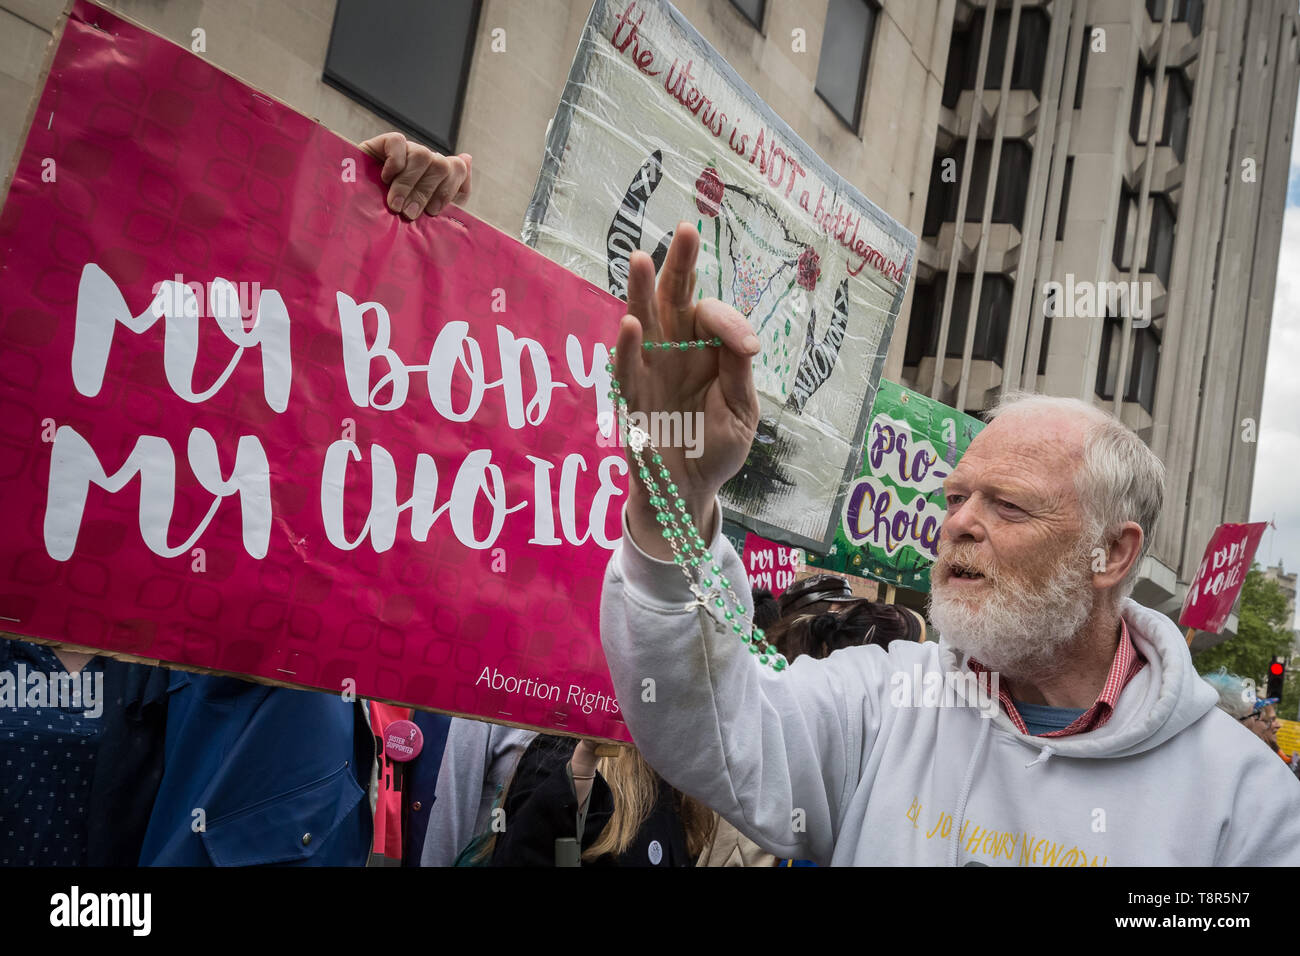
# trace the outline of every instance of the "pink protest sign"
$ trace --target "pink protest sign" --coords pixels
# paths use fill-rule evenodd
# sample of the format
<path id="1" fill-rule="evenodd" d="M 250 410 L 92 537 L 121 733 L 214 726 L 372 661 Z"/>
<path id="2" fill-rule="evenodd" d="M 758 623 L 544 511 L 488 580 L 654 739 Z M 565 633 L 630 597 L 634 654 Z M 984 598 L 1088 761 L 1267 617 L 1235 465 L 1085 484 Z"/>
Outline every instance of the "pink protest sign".
<path id="1" fill-rule="evenodd" d="M 802 563 L 802 550 L 777 543 L 750 532 L 746 536 L 743 551 L 743 559 L 751 588 L 765 588 L 778 598 L 793 583 Z"/>
<path id="2" fill-rule="evenodd" d="M 1240 591 L 1267 523 L 1238 524 L 1226 523 L 1216 529 L 1207 547 L 1202 561 L 1186 595 L 1179 621 L 1180 626 L 1216 633 L 1222 630 Z"/>
<path id="3" fill-rule="evenodd" d="M 603 571 L 617 539 L 627 469 L 619 449 L 600 439 L 598 421 L 609 423 L 607 351 L 623 308 L 616 300 L 460 210 L 410 223 L 387 212 L 377 163 L 338 137 L 179 48 L 92 4 L 79 2 L 67 21 L 0 219 L 0 625 L 14 635 L 569 733 L 628 740 L 598 641 L 598 607 Z"/>

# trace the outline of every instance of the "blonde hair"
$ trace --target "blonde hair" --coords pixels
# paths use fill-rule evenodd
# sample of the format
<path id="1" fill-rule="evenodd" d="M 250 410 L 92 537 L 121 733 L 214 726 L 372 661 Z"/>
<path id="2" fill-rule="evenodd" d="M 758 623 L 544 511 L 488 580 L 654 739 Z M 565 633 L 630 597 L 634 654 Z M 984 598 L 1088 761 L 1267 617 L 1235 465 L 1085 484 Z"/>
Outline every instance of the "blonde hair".
<path id="1" fill-rule="evenodd" d="M 636 748 L 630 745 L 622 748 L 618 756 L 599 758 L 597 770 L 611 789 L 613 813 L 594 844 L 582 853 L 582 859 L 588 862 L 607 854 L 618 856 L 626 852 L 651 814 L 659 798 L 661 779 Z M 711 810 L 698 801 L 673 789 L 672 793 L 676 811 L 685 832 L 688 855 L 697 858 L 712 838 L 716 819 Z"/>

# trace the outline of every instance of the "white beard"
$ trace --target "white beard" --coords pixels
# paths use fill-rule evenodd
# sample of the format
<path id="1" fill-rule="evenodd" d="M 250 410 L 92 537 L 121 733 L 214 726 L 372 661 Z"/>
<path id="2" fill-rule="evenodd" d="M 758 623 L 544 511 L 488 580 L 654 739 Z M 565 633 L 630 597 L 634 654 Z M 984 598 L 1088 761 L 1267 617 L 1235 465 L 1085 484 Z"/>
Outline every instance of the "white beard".
<path id="1" fill-rule="evenodd" d="M 933 586 L 929 600 L 929 617 L 949 644 L 964 651 L 991 670 L 1012 675 L 1043 675 L 1066 669 L 1071 662 L 1061 653 L 1074 640 L 1091 615 L 1096 594 L 1091 585 L 1092 576 L 1086 550 L 1066 554 L 1037 592 L 1025 587 L 1024 582 L 998 575 L 987 578 L 983 594 L 964 596 L 958 588 L 947 584 Z"/>

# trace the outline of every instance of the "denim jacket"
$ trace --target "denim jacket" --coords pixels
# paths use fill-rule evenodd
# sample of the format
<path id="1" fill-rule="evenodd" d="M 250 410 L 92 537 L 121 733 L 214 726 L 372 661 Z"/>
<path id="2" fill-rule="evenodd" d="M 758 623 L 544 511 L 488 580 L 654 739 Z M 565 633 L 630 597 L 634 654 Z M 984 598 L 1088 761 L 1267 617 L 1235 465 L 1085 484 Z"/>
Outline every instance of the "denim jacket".
<path id="1" fill-rule="evenodd" d="M 169 691 L 164 773 L 140 857 L 140 865 L 222 866 L 279 865 L 326 866 L 365 865 L 370 849 L 373 825 L 366 796 L 374 754 L 373 741 L 359 704 L 343 700 L 339 695 L 265 686 L 232 678 L 174 672 Z"/>

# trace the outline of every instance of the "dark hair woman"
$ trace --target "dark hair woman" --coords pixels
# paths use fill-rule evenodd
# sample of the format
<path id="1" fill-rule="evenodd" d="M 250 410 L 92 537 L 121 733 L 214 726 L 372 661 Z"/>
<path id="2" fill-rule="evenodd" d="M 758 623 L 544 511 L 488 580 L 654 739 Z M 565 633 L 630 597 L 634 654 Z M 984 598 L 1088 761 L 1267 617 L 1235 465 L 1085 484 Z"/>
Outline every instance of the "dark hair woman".
<path id="1" fill-rule="evenodd" d="M 820 660 L 839 648 L 871 643 L 886 647 L 894 640 L 925 641 L 925 622 L 918 613 L 899 605 L 878 603 L 854 596 L 847 581 L 836 576 L 823 574 L 801 580 L 782 594 L 779 603 L 781 615 L 778 621 L 767 629 L 768 638 L 790 662 L 805 654 Z"/>

